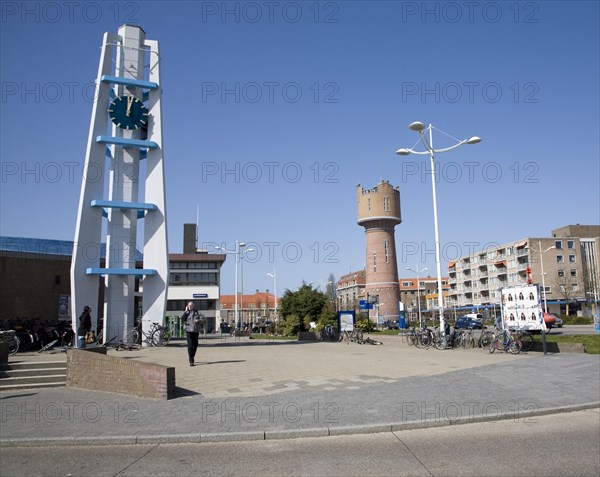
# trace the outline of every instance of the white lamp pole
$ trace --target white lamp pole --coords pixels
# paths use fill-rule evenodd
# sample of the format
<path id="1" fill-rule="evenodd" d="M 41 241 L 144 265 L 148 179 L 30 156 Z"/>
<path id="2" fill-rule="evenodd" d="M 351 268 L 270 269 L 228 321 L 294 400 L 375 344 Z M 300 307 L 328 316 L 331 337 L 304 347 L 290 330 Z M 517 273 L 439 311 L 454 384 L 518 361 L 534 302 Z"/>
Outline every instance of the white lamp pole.
<path id="1" fill-rule="evenodd" d="M 239 251 L 240 259 L 240 264 L 241 286 L 240 305 L 242 316 L 243 319 L 243 305 L 244 285 L 243 261 L 244 259 L 244 252 L 251 252 L 255 250 L 253 248 L 249 248 L 244 250 L 244 248 L 246 245 L 245 243 L 241 243 L 239 244 L 240 252 Z"/>
<path id="2" fill-rule="evenodd" d="M 543 253 L 544 253 L 556 247 L 552 246 L 543 251 L 541 249 L 541 241 L 538 241 L 538 248 L 540 255 L 541 272 L 542 278 L 542 287 L 544 299 L 544 312 L 546 313 L 548 312 L 547 307 L 547 303 L 545 285 L 545 276 L 543 262 Z"/>
<path id="3" fill-rule="evenodd" d="M 415 273 L 416 273 L 417 277 L 417 293 L 418 307 L 418 311 L 419 327 L 422 328 L 421 308 L 420 301 L 420 287 L 419 274 L 425 271 L 429 268 L 426 267 L 420 270 L 419 269 L 418 264 L 415 268 L 415 270 L 414 270 L 409 267 L 406 268 L 406 269 Z"/>
<path id="4" fill-rule="evenodd" d="M 239 319 L 238 296 L 238 266 L 241 250 L 246 244 L 237 240 L 236 239 L 235 246 L 235 250 L 231 251 L 221 247 L 217 246 L 215 248 L 229 254 L 234 254 L 236 258 L 235 269 L 235 310 L 234 314 L 235 318 L 235 329 L 239 329 Z"/>
<path id="5" fill-rule="evenodd" d="M 422 122 L 414 122 L 409 125 L 409 129 L 418 133 L 421 142 L 425 147 L 427 151 L 415 151 L 412 149 L 407 149 L 403 148 L 396 151 L 397 155 L 408 155 L 412 153 L 419 155 L 430 155 L 432 182 L 435 240 L 436 264 L 438 291 L 438 304 L 440 323 L 440 333 L 444 336 L 444 317 L 443 292 L 441 270 L 440 243 L 439 237 L 437 205 L 436 190 L 435 167 L 434 154 L 449 151 L 458 147 L 464 144 L 475 144 L 481 142 L 480 137 L 474 136 L 469 139 L 460 141 L 455 145 L 437 150 L 433 148 L 432 133 L 433 127 L 430 123 L 427 129 Z M 425 131 L 429 131 L 429 140 L 425 135 Z"/>
<path id="6" fill-rule="evenodd" d="M 276 275 L 276 271 L 274 268 L 274 272 L 271 274 L 272 273 L 267 273 L 267 275 L 273 278 L 274 282 L 274 287 L 275 305 L 275 321 L 277 321 L 278 317 L 277 313 L 278 307 L 277 294 Z"/>

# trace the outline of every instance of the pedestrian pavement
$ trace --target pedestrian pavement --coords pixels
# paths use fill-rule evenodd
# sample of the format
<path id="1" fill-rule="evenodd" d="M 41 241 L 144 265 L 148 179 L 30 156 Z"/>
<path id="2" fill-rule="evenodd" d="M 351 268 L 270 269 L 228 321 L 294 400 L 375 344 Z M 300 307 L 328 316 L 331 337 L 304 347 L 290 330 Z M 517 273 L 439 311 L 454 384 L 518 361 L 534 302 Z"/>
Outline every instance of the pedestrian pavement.
<path id="1" fill-rule="evenodd" d="M 477 349 L 465 350 L 418 349 L 410 346 L 399 336 L 377 336 L 382 345 L 261 340 L 213 336 L 200 340 L 194 368 L 189 366 L 185 341 L 175 340 L 167 347 L 123 351 L 109 350 L 109 354 L 176 367 L 177 398 L 166 401 L 64 387 L 0 392 L 0 446 L 78 445 L 197 442 L 274 439 L 389 431 L 484 421 L 512 420 L 517 425 L 526 425 L 544 414 L 600 407 L 600 356 L 577 353 L 544 354 L 531 352 L 514 355 Z M 49 353 L 18 353 L 10 360 L 65 360 L 65 354 L 58 351 Z"/>

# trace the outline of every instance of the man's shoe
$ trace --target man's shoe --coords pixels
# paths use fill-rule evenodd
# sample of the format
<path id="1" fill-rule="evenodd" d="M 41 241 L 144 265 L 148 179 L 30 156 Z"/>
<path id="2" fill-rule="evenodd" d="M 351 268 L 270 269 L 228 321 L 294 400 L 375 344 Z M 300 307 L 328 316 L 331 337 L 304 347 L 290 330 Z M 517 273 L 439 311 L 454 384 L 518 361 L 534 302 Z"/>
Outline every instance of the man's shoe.
<path id="1" fill-rule="evenodd" d="M 193 366 L 191 367 L 195 366 L 194 362 L 190 362 L 189 364 L 191 365 L 189 366 Z"/>

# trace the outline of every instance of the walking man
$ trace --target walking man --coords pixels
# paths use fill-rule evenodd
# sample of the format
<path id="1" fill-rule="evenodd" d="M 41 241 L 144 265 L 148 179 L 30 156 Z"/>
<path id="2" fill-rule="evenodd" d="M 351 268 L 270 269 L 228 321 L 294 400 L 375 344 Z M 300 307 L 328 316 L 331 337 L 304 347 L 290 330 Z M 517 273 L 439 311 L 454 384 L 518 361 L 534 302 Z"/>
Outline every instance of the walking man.
<path id="1" fill-rule="evenodd" d="M 204 316 L 196 310 L 195 311 L 194 303 L 190 301 L 187 305 L 185 310 L 181 317 L 185 325 L 184 328 L 186 332 L 187 343 L 189 362 L 190 366 L 194 366 L 195 364 L 194 360 L 198 345 L 198 338 Z"/>

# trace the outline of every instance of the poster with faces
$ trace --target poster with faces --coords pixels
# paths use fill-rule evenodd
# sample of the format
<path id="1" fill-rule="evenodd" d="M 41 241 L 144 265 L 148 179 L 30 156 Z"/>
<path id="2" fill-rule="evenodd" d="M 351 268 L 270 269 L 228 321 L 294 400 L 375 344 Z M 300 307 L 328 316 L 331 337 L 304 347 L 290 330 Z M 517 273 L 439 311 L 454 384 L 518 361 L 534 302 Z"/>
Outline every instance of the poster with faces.
<path id="1" fill-rule="evenodd" d="M 501 293 L 503 325 L 506 328 L 515 328 L 533 330 L 541 329 L 543 325 L 542 311 L 539 290 L 537 285 L 525 285 L 502 289 Z"/>

